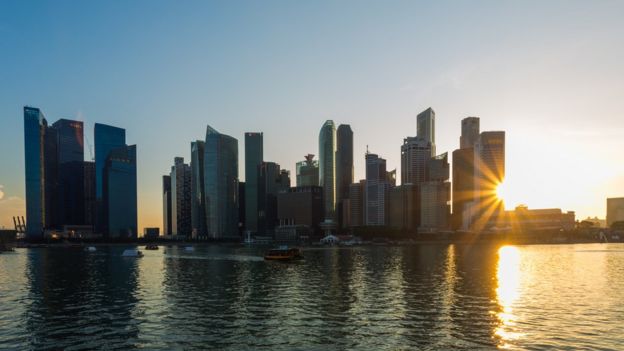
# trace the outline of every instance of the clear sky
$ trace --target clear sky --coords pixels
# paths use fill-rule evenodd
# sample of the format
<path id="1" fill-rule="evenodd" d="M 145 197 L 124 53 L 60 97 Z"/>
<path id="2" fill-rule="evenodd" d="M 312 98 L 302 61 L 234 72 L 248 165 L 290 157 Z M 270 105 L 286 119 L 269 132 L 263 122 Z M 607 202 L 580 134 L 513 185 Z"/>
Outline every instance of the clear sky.
<path id="1" fill-rule="evenodd" d="M 430 106 L 436 111 L 437 152 L 451 151 L 459 146 L 460 120 L 467 116 L 480 116 L 482 129 L 507 131 L 507 208 L 523 202 L 532 208 L 556 207 L 577 211 L 577 217 L 604 216 L 607 196 L 624 196 L 624 1 L 437 1 L 428 3 L 413 1 L 146 1 L 40 1 L 2 0 L 0 8 L 0 225 L 12 226 L 11 215 L 24 214 L 23 104 L 41 108 L 50 123 L 62 117 L 84 120 L 87 143 L 93 144 L 93 123 L 100 122 L 126 128 L 128 143 L 138 144 L 139 226 L 162 226 L 161 174 L 167 174 L 175 156 L 190 158 L 190 140 L 204 139 L 206 124 L 239 139 L 239 150 L 243 150 L 244 131 L 264 131 L 265 158 L 291 170 L 306 153 L 318 154 L 318 131 L 326 119 L 351 124 L 355 141 L 355 175 L 363 178 L 365 145 L 388 160 L 388 168 L 399 168 L 402 139 L 416 134 L 415 115 Z M 242 152 L 239 159 L 242 180 L 244 159 Z"/>

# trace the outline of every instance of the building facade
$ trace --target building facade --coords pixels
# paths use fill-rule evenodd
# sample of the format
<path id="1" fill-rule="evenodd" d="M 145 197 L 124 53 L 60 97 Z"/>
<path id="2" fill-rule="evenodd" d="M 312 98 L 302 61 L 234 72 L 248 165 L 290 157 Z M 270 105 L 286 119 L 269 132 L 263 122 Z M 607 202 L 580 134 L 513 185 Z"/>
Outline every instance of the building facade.
<path id="1" fill-rule="evenodd" d="M 317 160 L 314 160 L 314 154 L 309 154 L 305 156 L 305 160 L 296 163 L 296 186 L 319 186 L 319 164 Z"/>
<path id="2" fill-rule="evenodd" d="M 172 235 L 173 231 L 172 226 L 172 205 L 171 182 L 171 175 L 165 175 L 162 177 L 163 183 L 162 189 L 163 191 L 163 235 Z"/>
<path id="3" fill-rule="evenodd" d="M 172 215 L 171 215 L 173 235 L 190 236 L 192 232 L 191 203 L 192 194 L 191 187 L 191 169 L 189 165 L 184 163 L 184 157 L 175 157 L 173 166 L 172 166 L 170 175 L 171 181 L 171 195 Z"/>
<path id="4" fill-rule="evenodd" d="M 138 234 L 137 227 L 137 179 L 136 156 L 136 145 L 131 145 L 114 149 L 110 151 L 103 168 L 103 193 L 104 215 L 106 219 L 105 226 L 105 237 L 112 239 L 136 239 Z"/>
<path id="5" fill-rule="evenodd" d="M 417 137 L 406 137 L 401 148 L 401 184 L 418 184 L 429 179 L 428 172 L 429 168 L 428 165 L 431 158 L 431 143 L 423 138 Z"/>
<path id="6" fill-rule="evenodd" d="M 354 178 L 353 157 L 353 133 L 349 124 L 341 124 L 337 130 L 336 168 L 336 217 L 338 220 L 339 227 L 345 227 L 344 223 L 345 211 L 343 204 L 343 201 L 349 199 L 349 187 L 353 182 Z"/>
<path id="7" fill-rule="evenodd" d="M 388 180 L 388 173 L 386 170 L 386 160 L 375 154 L 367 153 L 365 157 L 366 165 L 365 210 L 365 225 L 370 226 L 381 226 L 386 225 L 387 219 L 387 198 L 390 187 Z"/>
<path id="8" fill-rule="evenodd" d="M 255 132 L 247 132 L 245 135 L 245 229 L 255 233 L 258 229 L 258 218 L 259 214 L 258 207 L 258 186 L 258 167 L 263 161 L 263 133 Z"/>
<path id="9" fill-rule="evenodd" d="M 46 225 L 46 218 L 45 165 L 45 140 L 47 128 L 47 122 L 43 114 L 38 108 L 24 107 L 24 145 L 25 167 L 26 219 L 26 236 L 30 239 L 39 239 L 43 238 L 43 232 Z"/>
<path id="10" fill-rule="evenodd" d="M 388 200 L 389 204 L 389 217 L 388 225 L 394 228 L 414 232 L 417 230 L 420 224 L 420 200 L 418 194 L 418 186 L 413 184 L 404 184 L 390 189 Z"/>
<path id="11" fill-rule="evenodd" d="M 303 226 L 309 229 L 309 233 L 317 236 L 321 234 L 319 225 L 323 219 L 323 210 L 322 212 L 323 200 L 322 198 L 323 190 L 320 186 L 305 186 L 303 187 L 293 187 L 283 192 L 277 193 L 277 215 L 279 223 L 279 227 L 294 227 Z"/>
<path id="12" fill-rule="evenodd" d="M 624 197 L 619 198 L 607 198 L 607 208 L 606 221 L 607 227 L 611 227 L 612 224 L 619 221 L 624 221 Z"/>
<path id="13" fill-rule="evenodd" d="M 430 158 L 436 155 L 435 140 L 435 113 L 431 107 L 417 115 L 417 137 L 420 138 L 431 144 L 430 154 Z"/>
<path id="14" fill-rule="evenodd" d="M 204 186 L 204 164 L 205 142 L 201 140 L 191 142 L 191 161 L 190 165 L 191 183 L 191 237 L 206 236 L 207 232 L 206 217 Z"/>
<path id="15" fill-rule="evenodd" d="M 330 221 L 334 221 L 335 217 L 336 187 L 336 164 L 335 160 L 336 146 L 336 128 L 333 120 L 327 120 L 321 128 L 319 136 L 319 184 L 323 189 L 324 208 L 325 220 Z"/>
<path id="16" fill-rule="evenodd" d="M 211 127 L 207 125 L 204 159 L 204 178 L 207 233 L 209 238 L 216 239 L 234 239 L 239 238 L 238 201 L 238 140 L 228 135 L 221 134 Z"/>

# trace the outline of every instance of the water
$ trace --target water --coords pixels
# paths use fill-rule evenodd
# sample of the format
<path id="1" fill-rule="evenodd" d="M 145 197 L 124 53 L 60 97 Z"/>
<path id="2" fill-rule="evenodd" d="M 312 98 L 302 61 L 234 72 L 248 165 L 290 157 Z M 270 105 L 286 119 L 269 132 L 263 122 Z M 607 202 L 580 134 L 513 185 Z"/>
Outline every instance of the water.
<path id="1" fill-rule="evenodd" d="M 76 248 L 23 249 L 0 255 L 0 349 L 130 349 L 307 350 L 490 349 L 501 347 L 516 349 L 621 349 L 624 345 L 621 322 L 624 317 L 624 245 L 620 244 L 499 247 L 491 245 L 424 245 L 404 247 L 384 246 L 304 250 L 305 261 L 297 263 L 264 262 L 259 249 L 236 247 L 200 246 L 193 252 L 185 252 L 182 247 L 156 251 L 144 251 L 145 257 L 138 259 L 120 257 L 124 247 L 98 247 L 97 253 L 85 253 Z"/>

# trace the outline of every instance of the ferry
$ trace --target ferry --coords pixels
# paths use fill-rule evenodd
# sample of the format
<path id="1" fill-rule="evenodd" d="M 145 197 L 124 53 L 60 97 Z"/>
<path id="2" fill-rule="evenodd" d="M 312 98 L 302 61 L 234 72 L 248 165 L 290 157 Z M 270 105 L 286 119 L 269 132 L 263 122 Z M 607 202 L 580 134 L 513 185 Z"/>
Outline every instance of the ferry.
<path id="1" fill-rule="evenodd" d="M 265 260 L 288 261 L 298 260 L 303 259 L 303 256 L 300 249 L 296 248 L 289 248 L 286 246 L 281 246 L 278 248 L 269 250 L 264 257 Z"/>

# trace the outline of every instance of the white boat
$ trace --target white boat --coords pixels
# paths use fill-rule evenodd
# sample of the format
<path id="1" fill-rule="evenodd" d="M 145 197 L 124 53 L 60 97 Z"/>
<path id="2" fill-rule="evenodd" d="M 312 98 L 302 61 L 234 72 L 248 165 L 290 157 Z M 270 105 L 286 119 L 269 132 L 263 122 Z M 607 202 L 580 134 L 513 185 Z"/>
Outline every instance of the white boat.
<path id="1" fill-rule="evenodd" d="M 143 257 L 143 253 L 140 251 L 136 249 L 127 249 L 122 253 L 122 257 Z"/>
<path id="2" fill-rule="evenodd" d="M 86 252 L 95 252 L 97 251 L 96 247 L 92 246 L 87 246 L 89 247 L 85 247 L 84 250 Z"/>
<path id="3" fill-rule="evenodd" d="M 195 250 L 196 249 L 192 246 L 186 246 L 185 249 L 186 252 L 194 252 Z"/>

